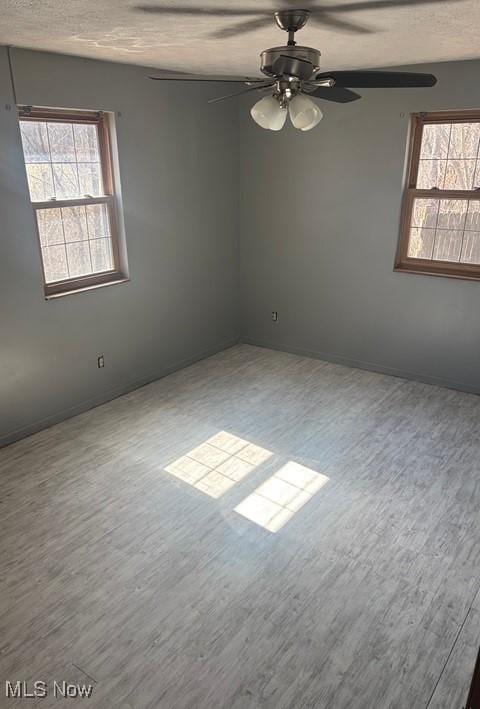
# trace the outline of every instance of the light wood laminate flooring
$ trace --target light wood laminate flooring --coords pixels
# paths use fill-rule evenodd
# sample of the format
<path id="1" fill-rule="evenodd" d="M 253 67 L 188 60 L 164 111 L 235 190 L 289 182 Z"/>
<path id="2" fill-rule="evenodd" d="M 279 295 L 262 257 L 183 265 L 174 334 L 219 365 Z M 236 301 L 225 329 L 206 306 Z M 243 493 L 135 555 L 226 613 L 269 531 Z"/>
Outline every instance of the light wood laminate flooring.
<path id="1" fill-rule="evenodd" d="M 81 706 L 104 709 L 462 709 L 480 638 L 480 397 L 459 392 L 241 344 L 0 451 L 1 538 L 0 611 L 0 707 Z M 5 680 L 46 681 L 50 691 L 45 700 L 6 699 Z M 90 700 L 54 698 L 50 688 L 54 680 L 94 685 Z"/>

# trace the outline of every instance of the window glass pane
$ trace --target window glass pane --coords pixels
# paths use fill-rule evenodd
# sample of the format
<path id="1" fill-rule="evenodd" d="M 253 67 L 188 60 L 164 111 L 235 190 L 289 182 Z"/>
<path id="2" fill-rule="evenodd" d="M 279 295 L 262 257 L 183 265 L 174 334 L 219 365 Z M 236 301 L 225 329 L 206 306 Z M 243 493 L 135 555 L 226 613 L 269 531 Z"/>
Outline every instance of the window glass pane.
<path id="1" fill-rule="evenodd" d="M 472 231 L 470 232 L 465 232 L 463 246 L 461 256 L 461 262 L 468 263 L 480 264 L 480 231 Z"/>
<path id="2" fill-rule="evenodd" d="M 64 244 L 63 245 L 49 246 L 42 248 L 42 255 L 46 282 L 49 283 L 65 279 L 69 277 L 65 248 Z"/>
<path id="3" fill-rule="evenodd" d="M 99 272 L 113 269 L 113 260 L 110 238 L 104 238 L 102 239 L 95 239 L 90 242 L 90 246 L 93 271 Z"/>
<path id="4" fill-rule="evenodd" d="M 480 136 L 480 123 L 452 123 L 450 140 L 449 155 L 450 158 L 470 158 L 477 159 Z"/>
<path id="5" fill-rule="evenodd" d="M 111 240 L 109 235 L 108 212 L 105 204 L 94 205 L 41 209 L 36 212 L 45 270 L 49 282 L 113 270 L 114 264 Z M 66 249 L 62 246 L 66 241 Z"/>
<path id="6" fill-rule="evenodd" d="M 27 176 L 28 180 L 30 195 L 32 201 L 46 201 L 55 196 L 55 195 L 51 165 L 47 163 L 32 163 L 26 165 Z"/>
<path id="7" fill-rule="evenodd" d="M 75 199 L 86 195 L 99 196 L 104 193 L 97 126 L 93 124 L 83 124 L 20 120 L 20 126 L 31 199 L 35 201 L 45 201 L 55 197 L 59 199 Z"/>
<path id="8" fill-rule="evenodd" d="M 61 208 L 65 238 L 65 242 L 71 242 L 87 240 L 88 236 L 87 224 L 85 210 L 85 206 L 78 206 Z"/>
<path id="9" fill-rule="evenodd" d="M 464 123 L 438 124 L 427 124 L 423 126 L 422 142 L 417 180 L 417 189 L 429 189 L 434 188 L 456 190 L 472 190 L 480 180 L 480 122 L 466 122 Z"/>
<path id="10" fill-rule="evenodd" d="M 443 124 L 427 124 L 423 126 L 421 153 L 421 159 L 427 158 L 446 159 L 448 154 L 451 128 L 451 124 L 447 123 Z"/>
<path id="11" fill-rule="evenodd" d="M 480 232 L 480 200 L 440 200 L 419 198 L 414 201 L 407 254 L 409 258 L 421 258 L 463 262 L 468 263 L 480 263 L 480 244 L 477 237 Z"/>
<path id="12" fill-rule="evenodd" d="M 437 260 L 452 261 L 459 261 L 462 246 L 463 232 L 459 230 L 437 229 L 435 236 L 435 242 L 433 254 L 433 259 Z"/>
<path id="13" fill-rule="evenodd" d="M 62 243 L 64 242 L 64 236 L 60 209 L 39 209 L 36 213 L 41 246 L 49 246 Z"/>
<path id="14" fill-rule="evenodd" d="M 78 163 L 78 171 L 80 186 L 80 194 L 83 196 L 87 195 L 92 196 L 99 196 L 103 194 L 103 187 L 101 175 L 101 167 L 99 163 Z"/>
<path id="15" fill-rule="evenodd" d="M 476 170 L 475 172 L 473 188 L 475 189 L 479 189 L 480 191 L 480 155 L 478 160 L 477 158 L 476 165 Z"/>
<path id="16" fill-rule="evenodd" d="M 431 228 L 418 228 L 414 227 L 410 229 L 410 234 L 408 250 L 408 257 L 413 258 L 432 259 L 433 246 L 435 237 L 435 229 Z"/>
<path id="17" fill-rule="evenodd" d="M 431 227 L 435 228 L 437 223 L 440 200 L 431 199 L 415 199 L 412 217 L 412 227 Z"/>
<path id="18" fill-rule="evenodd" d="M 466 230 L 475 231 L 480 231 L 480 200 L 468 200 L 468 208 L 466 217 L 465 228 Z"/>
<path id="19" fill-rule="evenodd" d="M 48 135 L 52 162 L 64 163 L 67 162 L 76 162 L 76 158 L 73 134 L 73 128 L 71 124 L 67 123 L 47 123 Z"/>
<path id="20" fill-rule="evenodd" d="M 430 189 L 436 187 L 440 189 L 443 188 L 447 162 L 446 160 L 434 160 L 429 159 L 425 160 L 420 160 L 417 181 L 417 188 L 422 189 Z"/>
<path id="21" fill-rule="evenodd" d="M 88 230 L 90 239 L 101 238 L 109 235 L 110 233 L 107 205 L 103 204 L 98 204 L 96 205 L 89 205 L 86 207 Z"/>
<path id="22" fill-rule="evenodd" d="M 49 162 L 50 160 L 46 123 L 33 121 L 21 121 L 20 126 L 23 149 L 26 163 L 34 163 Z"/>
<path id="23" fill-rule="evenodd" d="M 66 245 L 68 261 L 68 266 L 71 277 L 77 277 L 87 275 L 92 273 L 92 269 L 90 257 L 90 250 L 88 240 L 83 242 L 67 243 Z"/>
<path id="24" fill-rule="evenodd" d="M 74 124 L 74 133 L 76 152 L 76 156 L 77 162 L 100 162 L 100 157 L 97 133 L 97 128 L 95 125 L 87 124 Z"/>
<path id="25" fill-rule="evenodd" d="M 62 163 L 64 164 L 53 164 L 52 166 L 54 178 L 55 194 L 57 199 L 67 199 L 78 198 L 80 195 L 77 168 L 76 164 Z"/>
<path id="26" fill-rule="evenodd" d="M 448 160 L 446 165 L 445 178 L 443 186 L 444 189 L 452 189 L 469 190 L 473 189 L 473 185 L 476 160 L 463 160 L 455 159 L 453 160 Z"/>
<path id="27" fill-rule="evenodd" d="M 456 229 L 464 230 L 468 205 L 468 200 L 441 200 L 439 203 L 439 210 L 437 224 L 437 228 Z"/>

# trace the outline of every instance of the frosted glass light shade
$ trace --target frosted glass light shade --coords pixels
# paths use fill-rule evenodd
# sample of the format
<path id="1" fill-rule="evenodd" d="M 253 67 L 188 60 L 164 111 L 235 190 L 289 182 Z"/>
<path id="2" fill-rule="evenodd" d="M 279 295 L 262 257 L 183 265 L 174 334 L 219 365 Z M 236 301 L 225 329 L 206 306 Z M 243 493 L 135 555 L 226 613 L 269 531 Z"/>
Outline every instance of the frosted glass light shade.
<path id="1" fill-rule="evenodd" d="M 294 127 L 300 130 L 305 131 L 309 130 L 316 126 L 322 118 L 323 114 L 317 104 L 308 97 L 302 94 L 298 94 L 292 98 L 289 104 L 289 111 L 291 120 Z"/>
<path id="2" fill-rule="evenodd" d="M 281 107 L 279 101 L 271 95 L 263 98 L 259 101 L 251 108 L 250 113 L 254 121 L 263 128 L 276 131 L 281 130 L 285 123 L 287 115 L 287 109 Z"/>

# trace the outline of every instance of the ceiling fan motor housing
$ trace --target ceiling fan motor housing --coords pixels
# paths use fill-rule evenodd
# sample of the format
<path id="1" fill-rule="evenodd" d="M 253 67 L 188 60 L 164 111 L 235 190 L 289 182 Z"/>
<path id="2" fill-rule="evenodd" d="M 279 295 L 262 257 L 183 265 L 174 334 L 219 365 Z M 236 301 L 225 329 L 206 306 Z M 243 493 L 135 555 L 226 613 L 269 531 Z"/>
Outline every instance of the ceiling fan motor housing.
<path id="1" fill-rule="evenodd" d="M 290 57 L 294 60 L 297 59 L 303 62 L 309 62 L 312 66 L 312 74 L 320 69 L 320 52 L 313 48 L 295 45 L 296 46 L 286 46 L 276 47 L 265 50 L 261 53 L 261 71 L 268 76 L 276 78 L 276 74 L 272 67 L 275 61 L 281 57 Z"/>

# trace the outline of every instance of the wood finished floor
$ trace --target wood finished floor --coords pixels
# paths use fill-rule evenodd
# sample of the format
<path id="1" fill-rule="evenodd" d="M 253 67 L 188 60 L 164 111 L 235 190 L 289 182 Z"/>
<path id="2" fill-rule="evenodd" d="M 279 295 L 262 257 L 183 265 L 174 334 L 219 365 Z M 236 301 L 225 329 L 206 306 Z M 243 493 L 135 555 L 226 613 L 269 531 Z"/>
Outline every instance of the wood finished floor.
<path id="1" fill-rule="evenodd" d="M 228 350 L 130 394 L 1 450 L 0 707 L 79 705 L 107 709 L 462 709 L 480 638 L 480 397 L 268 350 L 242 345 Z M 6 700 L 4 680 L 94 682 L 91 700 Z M 286 479 L 303 489 L 292 505 L 284 495 Z M 267 512 L 257 504 L 267 498 Z"/>

